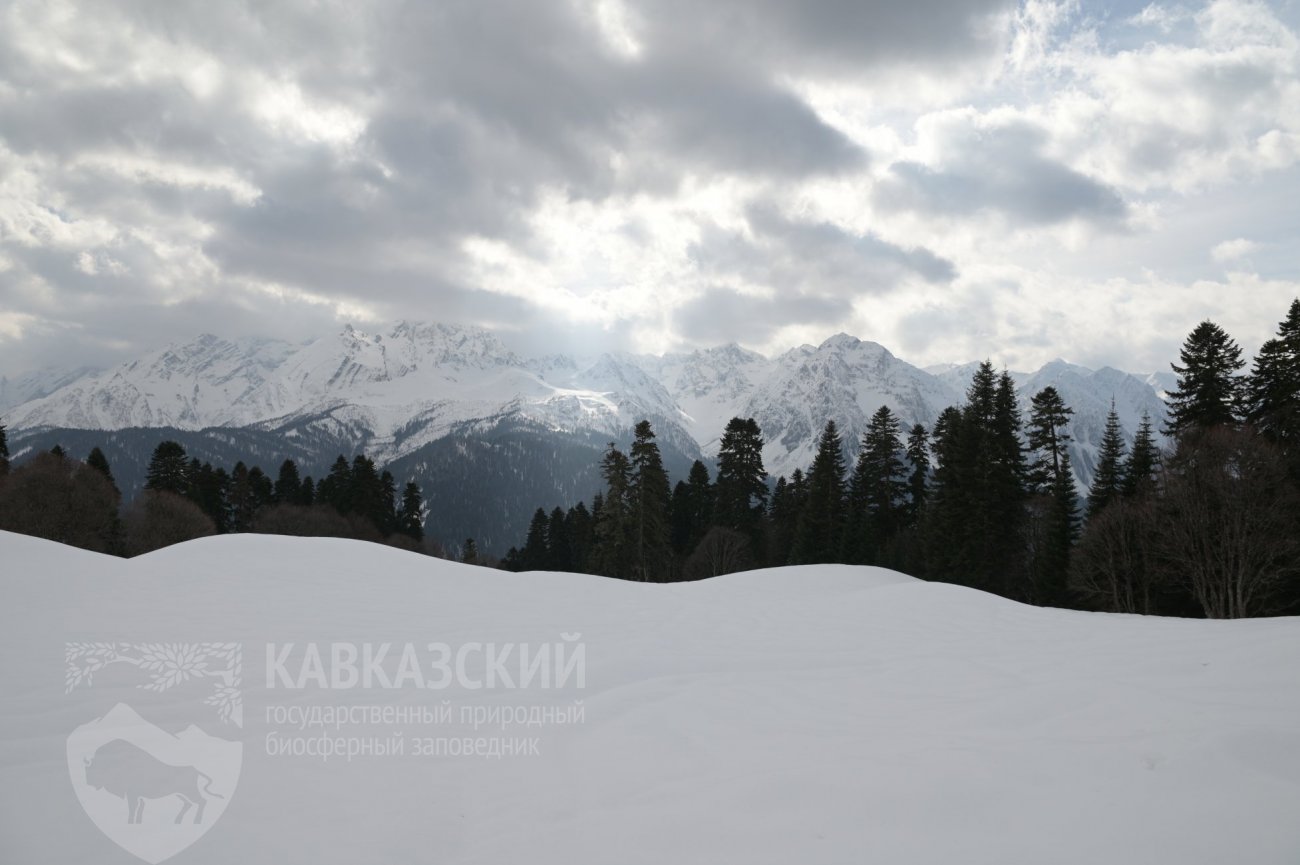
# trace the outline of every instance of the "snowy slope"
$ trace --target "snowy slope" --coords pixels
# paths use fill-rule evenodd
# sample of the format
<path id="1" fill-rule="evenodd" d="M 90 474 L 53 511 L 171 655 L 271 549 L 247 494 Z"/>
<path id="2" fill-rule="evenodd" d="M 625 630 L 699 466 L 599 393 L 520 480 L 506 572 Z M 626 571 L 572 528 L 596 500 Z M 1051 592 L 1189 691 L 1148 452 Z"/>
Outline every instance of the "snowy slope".
<path id="1" fill-rule="evenodd" d="M 877 344 L 842 334 L 768 358 L 733 345 L 659 357 L 616 354 L 520 358 L 486 330 L 445 324 L 404 322 L 367 333 L 348 325 L 342 331 L 298 346 L 270 340 L 229 341 L 208 335 L 170 347 L 108 371 L 67 378 L 60 388 L 7 410 L 5 421 L 11 429 L 165 427 L 193 430 L 214 426 L 239 427 L 314 440 L 351 441 L 384 462 L 399 458 L 458 430 L 490 428 L 507 420 L 537 424 L 557 432 L 623 437 L 640 418 L 651 419 L 661 440 L 687 456 L 714 456 L 725 424 L 732 416 L 754 417 L 766 435 L 765 464 L 773 477 L 810 465 L 817 436 L 828 418 L 837 421 L 851 457 L 873 412 L 888 404 L 907 427 L 919 422 L 929 427 L 945 407 L 961 403 L 976 364 L 946 365 L 922 371 Z M 1140 377 L 1110 369 L 1094 371 L 1055 360 L 1033 374 L 1015 373 L 1023 406 L 1039 388 L 1053 383 L 1075 410 L 1076 468 L 1084 485 L 1090 480 L 1096 445 L 1112 397 L 1130 439 L 1144 411 L 1159 425 L 1165 408 L 1155 389 L 1168 383 L 1160 376 Z M 41 393 L 61 380 L 46 373 L 22 385 L 22 392 Z"/>
<path id="2" fill-rule="evenodd" d="M 5 863 L 133 862 L 93 825 L 89 809 L 103 805 L 109 832 L 124 833 L 125 803 L 87 785 L 74 736 L 138 725 L 134 712 L 183 742 L 203 738 L 178 686 L 159 695 L 136 687 L 144 672 L 104 670 L 66 694 L 64 642 L 160 643 L 239 642 L 243 652 L 243 728 L 222 735 L 244 743 L 237 787 L 226 774 L 205 835 L 172 861 L 190 863 L 662 863 L 807 863 L 1146 865 L 1150 863 L 1288 865 L 1300 860 L 1300 730 L 1300 619 L 1223 622 L 1151 619 L 1031 608 L 969 590 L 872 569 L 828 566 L 745 573 L 695 584 L 641 585 L 576 575 L 485 571 L 349 541 L 240 536 L 206 539 L 123 562 L 16 535 L 0 534 L 4 605 L 0 607 L 0 852 Z M 560 689 L 332 690 L 267 688 L 267 644 L 393 643 L 556 642 L 562 632 L 586 647 L 585 687 Z M 574 707 L 582 699 L 583 722 L 509 732 L 538 738 L 537 754 L 499 759 L 417 755 L 319 758 L 267 754 L 267 735 L 292 736 L 267 708 L 341 706 L 448 707 Z M 174 798 L 149 800 L 132 838 L 175 838 Z M 329 735 L 430 736 L 462 730 L 392 723 L 331 729 Z"/>

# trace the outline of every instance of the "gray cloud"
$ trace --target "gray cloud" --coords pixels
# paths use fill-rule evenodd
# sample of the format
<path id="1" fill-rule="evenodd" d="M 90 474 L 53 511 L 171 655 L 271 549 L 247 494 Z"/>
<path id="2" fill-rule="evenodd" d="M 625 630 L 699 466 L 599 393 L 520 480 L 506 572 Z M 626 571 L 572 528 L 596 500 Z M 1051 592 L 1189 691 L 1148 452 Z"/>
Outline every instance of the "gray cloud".
<path id="1" fill-rule="evenodd" d="M 826 221 L 803 221 L 789 218 L 768 202 L 757 202 L 746 208 L 748 233 L 728 231 L 713 226 L 706 229 L 691 254 L 703 272 L 719 276 L 733 274 L 754 285 L 763 286 L 779 292 L 846 297 L 887 294 L 911 277 L 930 283 L 950 282 L 956 275 L 954 264 L 923 248 L 906 249 L 889 243 L 872 234 L 857 235 Z"/>
<path id="2" fill-rule="evenodd" d="M 954 264 L 923 248 L 908 249 L 893 245 L 871 234 L 856 235 L 830 223 L 792 219 L 767 202 L 757 202 L 746 208 L 748 232 L 728 231 L 715 226 L 707 228 L 691 252 L 702 273 L 736 278 L 766 293 L 740 292 L 724 286 L 713 286 L 675 311 L 674 322 L 682 338 L 700 341 L 732 340 L 739 332 L 752 344 L 763 344 L 778 329 L 792 325 L 828 325 L 850 318 L 856 298 L 886 296 L 910 280 L 933 284 L 950 283 L 956 276 Z"/>
<path id="3" fill-rule="evenodd" d="M 851 311 L 851 301 L 842 297 L 780 293 L 769 296 L 758 296 L 743 294 L 728 288 L 712 288 L 679 307 L 673 320 L 680 335 L 688 340 L 704 343 L 717 343 L 743 339 L 748 343 L 760 344 L 769 339 L 778 329 L 791 324 L 831 324 L 847 317 Z"/>
<path id="4" fill-rule="evenodd" d="M 874 201 L 885 210 L 909 210 L 930 214 L 956 216 L 969 215 L 985 210 L 1001 212 L 1018 222 L 1030 224 L 1054 224 L 1077 218 L 1108 226 L 1120 226 L 1129 209 L 1117 191 L 1044 155 L 1047 133 L 1025 123 L 1013 123 L 985 130 L 963 128 L 945 141 L 943 166 L 936 168 L 905 160 L 890 166 L 890 174 L 874 191 Z"/>
<path id="5" fill-rule="evenodd" d="M 1070 138 L 1095 127 L 1084 107 L 1081 120 L 1054 120 L 1049 80 L 1003 80 L 991 92 L 968 89 L 996 67 L 1014 29 L 1015 0 L 715 0 L 623 0 L 633 51 L 604 29 L 589 3 L 296 0 L 252 6 L 203 0 L 74 2 L 73 17 L 40 0 L 15 0 L 0 8 L 0 364 L 11 373 L 47 358 L 100 363 L 200 329 L 292 334 L 325 330 L 356 307 L 380 316 L 458 320 L 551 331 L 563 326 L 584 340 L 627 342 L 639 328 L 668 327 L 686 339 L 733 339 L 741 326 L 770 334 L 784 324 L 837 325 L 863 300 L 923 291 L 942 311 L 957 277 L 989 263 L 970 253 L 990 211 L 1030 230 L 1080 220 L 1116 230 L 1129 222 L 1125 196 L 1148 191 L 1138 179 L 1240 152 L 1285 167 L 1296 130 L 1261 109 L 1270 125 L 1221 124 L 1220 137 L 1147 115 L 1150 98 L 1115 108 L 1114 87 L 1135 85 L 1132 63 L 1163 62 L 1144 93 L 1195 92 L 1215 110 L 1190 113 L 1212 117 L 1235 103 L 1276 106 L 1295 81 L 1287 31 L 1270 50 L 1129 58 L 1095 86 L 1109 150 L 1090 150 Z M 897 162 L 872 190 L 863 177 L 873 158 L 856 137 L 888 143 L 918 117 L 905 110 L 839 104 L 853 87 L 913 75 L 931 82 L 969 80 L 916 112 L 970 112 L 944 129 L 927 162 Z M 555 293 L 599 294 L 610 312 L 597 328 L 563 325 L 563 297 L 533 304 L 508 265 L 510 295 L 481 290 L 491 270 L 465 248 L 468 240 L 494 242 L 558 281 Z M 933 250 L 795 214 L 826 188 L 862 198 L 866 212 L 910 212 Z M 627 242 L 592 251 L 595 264 L 570 287 L 560 244 L 582 245 L 583 220 L 549 235 L 544 216 L 570 206 L 624 210 Z M 642 261 L 625 249 L 671 252 L 647 262 L 668 296 L 696 297 L 678 310 L 638 307 L 620 321 L 615 286 L 640 283 Z M 955 105 L 1035 102 L 1037 125 L 1001 122 Z M 1236 224 L 1209 242 L 1262 231 Z M 919 321 L 905 338 L 923 348 L 927 323 Z M 1112 187 L 1069 166 L 1086 164 Z M 747 223 L 741 232 L 730 227 L 738 209 Z"/>

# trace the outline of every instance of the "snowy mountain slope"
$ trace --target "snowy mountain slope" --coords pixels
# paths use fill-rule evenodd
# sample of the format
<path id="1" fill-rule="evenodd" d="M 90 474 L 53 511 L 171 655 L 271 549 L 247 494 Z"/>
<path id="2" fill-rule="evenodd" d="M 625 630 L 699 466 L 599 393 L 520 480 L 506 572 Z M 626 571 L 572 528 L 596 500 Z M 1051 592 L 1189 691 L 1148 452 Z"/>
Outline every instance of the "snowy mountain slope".
<path id="1" fill-rule="evenodd" d="M 624 437 L 639 419 L 650 418 L 662 442 L 685 454 L 714 456 L 725 424 L 732 416 L 755 417 L 766 437 L 765 464 L 774 478 L 810 464 L 817 436 L 827 419 L 835 419 L 852 458 L 872 413 L 888 404 L 907 428 L 917 422 L 929 426 L 946 406 L 960 404 L 976 364 L 946 365 L 921 371 L 878 345 L 840 333 L 817 346 L 804 345 L 771 359 L 732 345 L 661 357 L 607 354 L 592 358 L 569 357 L 519 358 L 488 331 L 451 325 L 403 322 L 373 333 L 351 327 L 299 346 L 268 340 L 227 341 L 210 335 L 154 353 L 109 371 L 77 377 L 50 393 L 7 410 L 6 422 L 12 430 L 40 428 L 119 429 L 130 427 L 241 427 L 309 440 L 350 442 L 384 461 L 400 458 L 456 431 L 508 422 L 546 426 L 559 435 Z M 1015 373 L 1023 409 L 1037 389 L 1053 383 L 1074 410 L 1075 466 L 1083 486 L 1090 480 L 1097 443 L 1112 397 L 1130 439 L 1144 411 L 1160 426 L 1165 408 L 1151 383 L 1167 385 L 1160 375 L 1144 378 L 1109 369 L 1093 371 L 1055 360 L 1033 374 Z"/>
<path id="2" fill-rule="evenodd" d="M 1158 438 L 1166 417 L 1166 404 L 1142 378 L 1107 367 L 1094 371 L 1058 360 L 1049 363 L 1032 375 L 1017 377 L 1017 391 L 1027 416 L 1029 399 L 1047 386 L 1055 387 L 1064 401 L 1074 412 L 1070 424 L 1072 460 L 1083 490 L 1092 477 L 1105 426 L 1105 421 L 1113 403 L 1122 427 L 1129 435 L 1129 442 L 1145 415 L 1149 419 Z"/>
<path id="3" fill-rule="evenodd" d="M 815 452 L 817 438 L 827 420 L 835 420 L 847 449 L 855 455 L 871 415 L 885 403 L 898 415 L 905 429 L 918 422 L 930 427 L 944 407 L 959 403 L 962 395 L 929 374 L 899 359 L 880 345 L 839 333 L 816 347 L 802 346 L 777 357 L 775 373 L 744 402 L 738 415 L 755 417 L 766 438 L 765 465 L 773 476 L 791 473 L 795 468 L 808 468 Z"/>
<path id="4" fill-rule="evenodd" d="M 69 384 L 100 371 L 90 367 L 63 369 L 50 367 L 33 371 L 11 378 L 0 376 L 0 413 L 11 408 L 41 398 Z"/>
<path id="5" fill-rule="evenodd" d="M 70 768 L 70 735 L 96 718 L 141 719 L 184 740 L 200 730 L 243 744 L 238 783 L 216 788 L 227 811 L 175 862 L 271 865 L 287 862 L 593 863 L 819 863 L 1133 865 L 1292 864 L 1300 854 L 1299 791 L 1300 619 L 1196 622 L 1030 608 L 968 589 L 922 582 L 877 569 L 828 566 L 749 572 L 697 583 L 652 586 L 570 574 L 492 572 L 344 540 L 232 536 L 195 541 L 126 562 L 1 532 L 0 683 L 0 846 L 6 860 L 31 865 L 133 861 L 93 824 L 78 797 L 97 797 L 125 824 L 124 801 L 86 786 L 79 759 Z M 71 641 L 130 647 L 216 641 L 241 644 L 243 729 L 220 724 L 204 702 L 213 680 L 198 678 L 161 693 L 138 687 L 149 678 L 129 665 L 114 665 L 67 692 L 64 643 Z M 403 644 L 471 646 L 468 681 L 455 677 L 447 689 L 287 687 L 269 672 L 268 648 L 319 646 L 328 669 L 335 641 L 345 649 L 391 644 L 390 675 Z M 557 644 L 585 650 L 584 687 L 463 687 L 484 675 L 483 646 Z M 537 753 L 492 758 L 417 754 L 415 741 L 433 737 L 532 738 Z M 270 753 L 268 744 L 298 737 L 403 740 L 403 753 L 316 756 Z M 460 712 L 562 710 L 583 709 L 580 723 L 473 727 Z M 279 709 L 307 713 L 340 707 L 388 709 L 387 722 L 349 711 L 325 728 L 275 720 Z M 135 838 L 175 834 L 173 798 L 148 800 Z M 412 711 L 450 709 L 447 723 L 412 722 Z"/>

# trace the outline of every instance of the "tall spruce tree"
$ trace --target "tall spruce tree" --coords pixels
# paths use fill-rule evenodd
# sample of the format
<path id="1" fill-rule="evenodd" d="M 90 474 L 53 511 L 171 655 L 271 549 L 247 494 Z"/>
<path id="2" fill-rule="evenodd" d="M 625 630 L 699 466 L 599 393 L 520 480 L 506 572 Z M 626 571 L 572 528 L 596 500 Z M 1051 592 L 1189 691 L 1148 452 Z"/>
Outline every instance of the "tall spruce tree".
<path id="1" fill-rule="evenodd" d="M 286 459 L 281 464 L 274 487 L 274 499 L 281 504 L 297 505 L 301 504 L 302 492 L 302 483 L 296 463 L 291 459 Z"/>
<path id="2" fill-rule="evenodd" d="M 1160 454 L 1155 442 L 1152 422 L 1149 415 L 1144 414 L 1137 431 L 1132 449 L 1127 460 L 1124 464 L 1121 491 L 1122 495 L 1127 498 L 1145 493 L 1154 486 L 1156 474 L 1160 464 Z"/>
<path id="3" fill-rule="evenodd" d="M 190 482 L 186 497 L 203 511 L 212 521 L 217 534 L 231 531 L 231 510 L 229 498 L 231 480 L 227 472 L 222 468 L 215 468 L 209 463 L 201 463 L 197 458 L 191 461 L 188 471 Z"/>
<path id="4" fill-rule="evenodd" d="M 548 552 L 546 569 L 555 572 L 571 572 L 576 570 L 573 559 L 572 544 L 565 512 L 561 507 L 557 506 L 549 514 L 547 529 Z"/>
<path id="5" fill-rule="evenodd" d="M 353 460 L 349 477 L 348 506 L 349 512 L 358 514 L 369 522 L 382 533 L 387 519 L 388 512 L 392 506 L 392 495 L 387 491 L 372 459 L 362 454 L 356 454 Z"/>
<path id="6" fill-rule="evenodd" d="M 930 457 L 930 443 L 928 434 L 924 426 L 917 423 L 910 430 L 906 444 L 906 454 L 909 466 L 908 482 L 909 502 L 908 517 L 910 523 L 914 524 L 918 522 L 925 505 L 928 489 L 928 480 L 931 468 Z"/>
<path id="7" fill-rule="evenodd" d="M 807 485 L 802 469 L 795 468 L 788 483 L 783 476 L 778 479 L 772 496 L 768 522 L 769 528 L 769 539 L 767 543 L 770 562 L 774 567 L 793 563 L 798 522 L 807 500 Z"/>
<path id="8" fill-rule="evenodd" d="M 977 367 L 967 394 L 967 403 L 961 410 L 945 409 L 935 426 L 934 449 L 938 462 L 932 493 L 932 510 L 927 529 L 931 551 L 927 567 L 931 574 L 946 580 L 1006 594 L 1023 594 L 1024 567 L 1025 467 L 1020 435 L 1021 423 L 1013 382 L 1007 372 L 998 377 L 987 360 Z"/>
<path id="9" fill-rule="evenodd" d="M 1214 426 L 1235 424 L 1242 400 L 1242 384 L 1237 375 L 1244 365 L 1240 348 L 1222 328 L 1207 319 L 1200 323 L 1186 339 L 1180 351 L 1181 366 L 1170 364 L 1178 379 L 1178 388 L 1168 396 L 1169 414 L 1166 433 L 1176 438 L 1190 431 L 1208 429 Z"/>
<path id="10" fill-rule="evenodd" d="M 10 453 L 7 438 L 6 429 L 3 423 L 0 423 L 0 476 L 6 475 L 10 467 Z"/>
<path id="11" fill-rule="evenodd" d="M 424 504 L 420 488 L 416 482 L 412 481 L 406 484 L 403 491 L 402 500 L 397 512 L 398 532 L 407 536 L 418 542 L 422 541 L 424 537 Z"/>
<path id="12" fill-rule="evenodd" d="M 600 496 L 598 511 L 594 509 L 593 541 L 589 559 L 589 566 L 593 573 L 612 577 L 627 578 L 631 571 L 630 515 L 631 505 L 631 464 L 627 457 L 611 442 L 602 461 L 601 473 L 605 483 L 605 492 Z"/>
<path id="13" fill-rule="evenodd" d="M 351 503 L 352 482 L 350 463 L 341 453 L 336 459 L 327 475 L 315 487 L 315 500 L 332 508 L 340 514 L 346 514 L 352 510 Z"/>
<path id="14" fill-rule="evenodd" d="M 1107 505 L 1121 497 L 1123 486 L 1123 462 L 1126 448 L 1118 414 L 1112 399 L 1098 453 L 1098 460 L 1087 499 L 1087 519 L 1092 521 Z"/>
<path id="15" fill-rule="evenodd" d="M 671 565 L 669 512 L 670 496 L 669 482 L 651 424 L 643 419 L 634 429 L 634 439 L 631 449 L 631 475 L 629 523 L 633 578 L 643 581 L 661 582 L 668 580 Z"/>
<path id="16" fill-rule="evenodd" d="M 1074 409 L 1066 406 L 1058 391 L 1053 386 L 1046 386 L 1031 398 L 1031 409 L 1027 433 L 1028 445 L 1035 456 L 1028 478 L 1032 488 L 1041 491 L 1051 486 L 1059 474 L 1062 457 L 1071 438 L 1067 430 Z"/>
<path id="17" fill-rule="evenodd" d="M 189 485 L 188 469 L 189 465 L 185 449 L 177 442 L 168 440 L 160 443 L 153 452 L 146 474 L 145 489 L 182 495 L 187 493 Z"/>
<path id="18" fill-rule="evenodd" d="M 1048 493 L 1050 501 L 1047 511 L 1043 548 L 1035 563 L 1036 567 L 1034 600 L 1042 605 L 1065 606 L 1069 600 L 1067 585 L 1073 547 L 1078 540 L 1080 525 L 1078 506 L 1078 495 L 1068 452 L 1064 451 Z"/>
<path id="19" fill-rule="evenodd" d="M 249 477 L 250 471 L 244 462 L 238 461 L 231 471 L 228 497 L 230 513 L 229 532 L 245 532 L 251 529 L 258 505 L 255 488 Z"/>
<path id="20" fill-rule="evenodd" d="M 379 521 L 377 527 L 385 537 L 398 532 L 397 496 L 395 479 L 389 470 L 385 469 L 380 474 L 379 481 L 380 493 L 379 509 L 377 515 Z"/>
<path id="21" fill-rule="evenodd" d="M 86 460 L 86 466 L 97 471 L 106 478 L 114 490 L 120 492 L 116 483 L 106 456 L 98 446 L 94 446 L 90 452 Z"/>
<path id="22" fill-rule="evenodd" d="M 755 419 L 734 417 L 728 423 L 720 441 L 717 476 L 714 488 L 714 524 L 741 532 L 750 540 L 752 552 L 761 559 L 759 552 L 762 548 L 762 524 L 768 494 L 767 477 L 762 458 L 763 438 Z"/>
<path id="23" fill-rule="evenodd" d="M 804 564 L 833 562 L 839 559 L 846 517 L 845 464 L 842 447 L 842 441 L 834 420 L 828 420 L 819 438 L 817 450 L 807 477 L 807 499 L 799 519 L 795 553 L 796 562 Z"/>
<path id="24" fill-rule="evenodd" d="M 581 572 L 586 569 L 593 538 L 593 517 L 584 502 L 580 501 L 565 514 L 565 526 L 571 549 L 572 570 Z"/>
<path id="25" fill-rule="evenodd" d="M 865 432 L 848 491 L 848 527 L 844 545 L 845 560 L 851 563 L 881 563 L 881 553 L 902 526 L 908 486 L 902 458 L 901 426 L 889 407 L 882 405 L 873 415 Z"/>
<path id="26" fill-rule="evenodd" d="M 692 465 L 686 480 L 678 482 L 674 489 L 671 507 L 672 539 L 674 549 L 680 559 L 684 560 L 694 549 L 707 532 L 712 522 L 714 506 L 714 493 L 708 470 L 702 461 L 696 460 Z"/>
<path id="27" fill-rule="evenodd" d="M 1300 468 L 1300 298 L 1292 302 L 1285 320 L 1280 323 L 1276 337 L 1265 342 L 1256 356 L 1246 390 L 1246 420 L 1280 448 L 1292 466 L 1293 474 Z"/>
<path id="28" fill-rule="evenodd" d="M 549 527 L 548 517 L 544 509 L 539 507 L 535 511 L 530 523 L 524 546 L 519 552 L 519 567 L 521 571 L 533 571 L 546 569 L 549 563 L 548 535 Z"/>

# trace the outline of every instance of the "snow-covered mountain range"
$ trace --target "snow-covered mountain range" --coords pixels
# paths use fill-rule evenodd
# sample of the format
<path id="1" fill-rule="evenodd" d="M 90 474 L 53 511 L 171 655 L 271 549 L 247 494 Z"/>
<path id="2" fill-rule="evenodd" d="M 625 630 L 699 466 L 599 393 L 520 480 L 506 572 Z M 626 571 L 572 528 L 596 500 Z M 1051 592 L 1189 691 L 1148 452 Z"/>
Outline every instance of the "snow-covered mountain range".
<path id="1" fill-rule="evenodd" d="M 493 427 L 509 419 L 554 431 L 619 437 L 643 417 L 652 421 L 661 440 L 687 455 L 713 456 L 728 418 L 755 417 L 766 437 L 765 463 L 773 477 L 810 464 L 817 435 L 827 419 L 836 420 L 852 453 L 874 410 L 887 403 L 905 423 L 930 426 L 945 406 L 961 404 L 976 363 L 920 369 L 896 357 L 882 346 L 842 334 L 768 358 L 733 344 L 681 354 L 518 357 L 488 330 L 451 325 L 402 322 L 370 333 L 348 325 L 339 332 L 298 345 L 267 339 L 229 340 L 210 335 L 169 346 L 108 370 L 45 371 L 34 381 L 2 382 L 0 392 L 49 391 L 4 410 L 4 421 L 13 431 L 46 428 L 96 429 L 245 427 L 294 435 L 311 433 L 353 443 L 382 461 L 396 460 L 456 430 Z M 1164 419 L 1164 375 L 1142 376 L 1111 369 L 1091 370 L 1056 360 L 1031 373 L 1013 373 L 1023 402 L 1043 387 L 1052 384 L 1075 411 L 1073 428 L 1080 481 L 1090 480 L 1096 447 L 1112 399 L 1130 438 L 1144 412 L 1158 424 Z"/>

